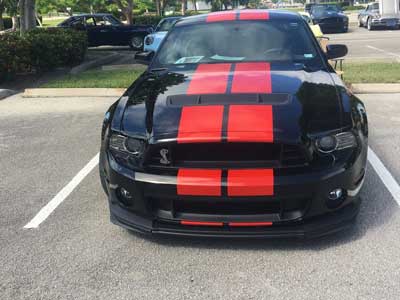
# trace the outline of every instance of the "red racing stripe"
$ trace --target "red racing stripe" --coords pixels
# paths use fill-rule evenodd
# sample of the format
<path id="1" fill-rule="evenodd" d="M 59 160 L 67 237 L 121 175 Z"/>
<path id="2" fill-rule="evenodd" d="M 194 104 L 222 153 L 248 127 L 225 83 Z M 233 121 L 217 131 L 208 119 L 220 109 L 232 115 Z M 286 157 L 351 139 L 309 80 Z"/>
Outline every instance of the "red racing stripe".
<path id="1" fill-rule="evenodd" d="M 225 12 L 221 12 L 211 13 L 207 15 L 206 23 L 207 22 L 215 22 L 228 21 L 232 21 L 236 20 L 237 11 L 227 11 Z"/>
<path id="2" fill-rule="evenodd" d="M 232 227 L 248 227 L 265 226 L 271 226 L 274 224 L 271 222 L 229 222 L 228 225 Z"/>
<path id="3" fill-rule="evenodd" d="M 235 67 L 235 71 L 233 77 L 231 93 L 271 93 L 272 91 L 271 82 L 270 63 L 256 62 L 251 63 L 237 63 Z"/>
<path id="4" fill-rule="evenodd" d="M 270 196 L 274 194 L 274 174 L 273 169 L 249 169 L 247 170 L 228 170 L 227 184 L 228 186 L 228 196 Z"/>
<path id="5" fill-rule="evenodd" d="M 177 195 L 203 196 L 221 196 L 221 180 L 222 171 L 218 169 L 179 169 L 177 179 Z"/>
<path id="6" fill-rule="evenodd" d="M 223 223 L 221 222 L 207 222 L 195 221 L 183 220 L 179 222 L 183 225 L 198 226 L 223 226 Z"/>
<path id="7" fill-rule="evenodd" d="M 271 105 L 231 105 L 229 108 L 229 113 L 227 131 L 227 138 L 228 142 L 265 142 L 269 143 L 273 142 L 274 137 L 273 130 L 273 109 Z"/>
<path id="8" fill-rule="evenodd" d="M 267 20 L 269 19 L 269 15 L 268 11 L 252 10 L 244 10 L 246 11 L 241 11 L 239 17 L 240 20 Z"/>
<path id="9" fill-rule="evenodd" d="M 223 63 L 219 64 L 199 64 L 190 82 L 188 87 L 187 94 L 223 94 L 226 92 L 231 64 L 227 63 Z"/>
<path id="10" fill-rule="evenodd" d="M 223 112 L 224 108 L 221 104 L 217 106 L 184 106 L 182 109 L 177 138 L 178 143 L 189 143 L 212 142 L 220 142 L 222 138 L 222 134 Z"/>

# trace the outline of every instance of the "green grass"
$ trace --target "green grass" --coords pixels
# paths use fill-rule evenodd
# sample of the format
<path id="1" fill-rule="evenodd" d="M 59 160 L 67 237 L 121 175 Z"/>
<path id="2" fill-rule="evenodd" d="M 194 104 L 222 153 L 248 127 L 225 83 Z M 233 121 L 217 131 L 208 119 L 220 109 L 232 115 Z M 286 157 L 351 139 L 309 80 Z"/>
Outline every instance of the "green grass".
<path id="1" fill-rule="evenodd" d="M 88 71 L 75 75 L 66 75 L 62 78 L 51 81 L 41 86 L 43 88 L 126 88 L 131 85 L 133 81 L 137 79 L 144 70 L 145 68 L 142 70 L 118 70 L 106 71 L 96 70 Z"/>
<path id="2" fill-rule="evenodd" d="M 127 88 L 144 71 L 145 67 L 141 70 L 118 70 L 106 71 L 96 70 L 88 71 L 75 75 L 66 75 L 63 77 L 49 82 L 41 86 L 44 88 Z M 343 63 L 344 75 L 344 80 L 348 83 L 400 83 L 400 64 L 396 63 L 353 63 L 346 61 Z"/>
<path id="3" fill-rule="evenodd" d="M 43 18 L 43 26 L 46 27 L 54 27 L 58 25 L 60 23 L 66 19 L 56 18 L 58 19 L 49 19 Z"/>
<path id="4" fill-rule="evenodd" d="M 349 83 L 400 83 L 400 63 L 381 63 L 377 62 L 373 63 L 351 63 L 347 61 L 344 61 L 343 66 L 344 76 L 344 80 Z"/>

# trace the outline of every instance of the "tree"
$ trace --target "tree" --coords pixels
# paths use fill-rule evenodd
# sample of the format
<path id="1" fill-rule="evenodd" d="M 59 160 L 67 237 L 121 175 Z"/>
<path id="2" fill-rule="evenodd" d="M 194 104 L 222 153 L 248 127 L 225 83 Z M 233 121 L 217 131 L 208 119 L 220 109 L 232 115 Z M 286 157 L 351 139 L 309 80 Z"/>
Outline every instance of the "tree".
<path id="1" fill-rule="evenodd" d="M 4 30 L 4 25 L 3 14 L 5 10 L 5 5 L 4 0 L 0 0 L 0 31 L 3 30 Z"/>
<path id="2" fill-rule="evenodd" d="M 18 11 L 18 0 L 4 0 L 5 4 L 6 11 L 9 16 L 11 16 L 12 20 L 12 30 L 15 31 L 19 28 Z"/>
<path id="3" fill-rule="evenodd" d="M 192 0 L 193 8 L 194 6 L 194 11 L 197 12 L 197 0 Z"/>
<path id="4" fill-rule="evenodd" d="M 186 11 L 187 1 L 188 0 L 181 0 L 181 15 L 184 16 Z"/>
<path id="5" fill-rule="evenodd" d="M 133 22 L 133 12 L 134 4 L 133 0 L 112 0 L 118 7 L 121 11 L 121 12 L 124 16 L 129 24 L 131 25 Z"/>
<path id="6" fill-rule="evenodd" d="M 21 0 L 19 1 L 20 23 L 20 31 L 22 35 L 23 33 L 27 31 L 36 27 L 36 17 L 35 4 L 35 0 Z"/>

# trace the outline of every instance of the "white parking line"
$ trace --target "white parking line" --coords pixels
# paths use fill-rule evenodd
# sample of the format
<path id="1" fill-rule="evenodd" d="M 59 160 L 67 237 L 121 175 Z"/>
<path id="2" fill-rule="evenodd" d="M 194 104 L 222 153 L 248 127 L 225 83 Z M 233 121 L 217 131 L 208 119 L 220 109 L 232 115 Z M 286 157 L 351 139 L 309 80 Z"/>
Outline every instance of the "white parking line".
<path id="1" fill-rule="evenodd" d="M 397 204 L 400 205 L 400 187 L 399 185 L 378 157 L 371 148 L 368 148 L 368 159 L 370 163 L 386 187 L 392 195 Z"/>
<path id="2" fill-rule="evenodd" d="M 79 184 L 97 165 L 99 161 L 99 153 L 97 153 L 71 180 L 54 198 L 43 207 L 31 221 L 24 226 L 25 229 L 37 228 L 41 223 L 47 219 L 47 218 L 69 195 Z"/>
<path id="3" fill-rule="evenodd" d="M 386 51 L 385 50 L 372 46 L 368 45 L 365 47 L 367 47 L 374 50 L 378 51 L 387 55 L 393 56 L 399 59 L 400 59 L 400 54 L 395 53 Z"/>

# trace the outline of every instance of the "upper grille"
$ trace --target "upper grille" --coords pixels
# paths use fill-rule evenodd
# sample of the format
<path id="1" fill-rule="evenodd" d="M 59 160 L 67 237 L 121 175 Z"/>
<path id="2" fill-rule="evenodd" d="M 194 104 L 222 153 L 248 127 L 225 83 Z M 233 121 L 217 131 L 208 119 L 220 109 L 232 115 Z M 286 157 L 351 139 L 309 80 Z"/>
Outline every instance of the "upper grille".
<path id="1" fill-rule="evenodd" d="M 343 19 L 341 18 L 336 17 L 332 17 L 330 18 L 325 18 L 321 20 L 321 23 L 339 23 L 343 22 Z"/>
<path id="2" fill-rule="evenodd" d="M 152 166 L 189 167 L 270 167 L 274 168 L 296 166 L 304 166 L 307 162 L 307 158 L 304 151 L 300 146 L 271 143 L 195 143 L 191 144 L 179 144 L 157 145 L 152 145 L 146 164 Z M 168 159 L 171 163 L 167 165 L 161 163 L 162 157 L 160 153 L 161 149 L 168 149 Z"/>

